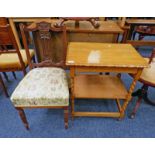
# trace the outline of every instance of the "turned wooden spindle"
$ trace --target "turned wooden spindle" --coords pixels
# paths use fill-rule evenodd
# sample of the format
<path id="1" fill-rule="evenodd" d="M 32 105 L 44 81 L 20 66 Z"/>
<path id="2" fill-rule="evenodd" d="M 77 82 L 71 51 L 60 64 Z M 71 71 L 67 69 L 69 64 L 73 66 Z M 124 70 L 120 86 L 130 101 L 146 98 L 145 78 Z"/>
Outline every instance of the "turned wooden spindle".
<path id="1" fill-rule="evenodd" d="M 140 76 L 142 72 L 142 69 L 137 70 L 139 71 L 134 75 L 134 78 L 128 92 L 129 92 L 125 101 L 124 100 L 124 104 L 123 104 L 120 118 L 123 118 L 124 116 L 124 112 L 126 109 L 128 104 L 131 99 L 132 95 L 132 93 L 134 90 L 136 83 Z"/>

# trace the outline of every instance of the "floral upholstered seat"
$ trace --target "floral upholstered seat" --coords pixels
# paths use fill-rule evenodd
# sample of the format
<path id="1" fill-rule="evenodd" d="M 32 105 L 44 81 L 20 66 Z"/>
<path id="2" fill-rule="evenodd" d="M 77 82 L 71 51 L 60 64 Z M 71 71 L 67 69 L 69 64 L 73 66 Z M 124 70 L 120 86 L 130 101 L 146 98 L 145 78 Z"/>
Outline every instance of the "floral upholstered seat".
<path id="1" fill-rule="evenodd" d="M 44 106 L 68 106 L 69 104 L 69 94 L 66 73 L 63 69 L 54 67 L 51 68 L 45 67 L 41 68 L 36 68 L 31 70 L 24 78 L 19 84 L 14 91 L 11 97 L 11 101 L 12 101 L 15 107 L 19 107 Z"/>

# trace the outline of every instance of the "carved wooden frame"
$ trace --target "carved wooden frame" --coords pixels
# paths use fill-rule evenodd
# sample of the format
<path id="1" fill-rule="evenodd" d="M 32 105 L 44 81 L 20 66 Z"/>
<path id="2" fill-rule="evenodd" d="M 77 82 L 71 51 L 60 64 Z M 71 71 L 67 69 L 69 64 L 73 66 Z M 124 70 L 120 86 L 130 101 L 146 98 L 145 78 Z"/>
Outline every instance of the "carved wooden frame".
<path id="1" fill-rule="evenodd" d="M 69 20 L 74 20 L 75 22 L 75 26 L 78 27 L 79 27 L 79 22 L 82 21 L 87 21 L 91 23 L 94 28 L 99 28 L 100 24 L 96 21 L 100 20 L 96 17 L 97 18 L 93 17 L 61 17 L 61 20 L 59 24 L 57 22 L 56 26 L 64 25 L 63 24 L 63 23 Z"/>

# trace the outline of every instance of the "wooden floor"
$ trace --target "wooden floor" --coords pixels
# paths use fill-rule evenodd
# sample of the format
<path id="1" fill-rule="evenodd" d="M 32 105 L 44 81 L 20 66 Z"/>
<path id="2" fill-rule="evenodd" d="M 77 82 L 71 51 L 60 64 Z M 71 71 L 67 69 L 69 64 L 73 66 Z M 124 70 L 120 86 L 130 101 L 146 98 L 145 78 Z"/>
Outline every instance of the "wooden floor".
<path id="1" fill-rule="evenodd" d="M 74 92 L 75 98 L 99 98 L 116 99 L 125 99 L 128 92 L 127 91 L 121 79 L 116 76 L 104 75 L 84 75 L 83 74 L 75 76 L 74 87 Z"/>

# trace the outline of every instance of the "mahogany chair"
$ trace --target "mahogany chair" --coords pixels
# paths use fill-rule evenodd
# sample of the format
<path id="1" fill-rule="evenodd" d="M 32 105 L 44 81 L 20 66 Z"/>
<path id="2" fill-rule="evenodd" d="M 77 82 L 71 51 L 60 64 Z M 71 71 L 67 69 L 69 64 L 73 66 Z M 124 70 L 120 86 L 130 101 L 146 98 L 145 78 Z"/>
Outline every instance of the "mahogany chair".
<path id="1" fill-rule="evenodd" d="M 130 116 L 131 118 L 135 118 L 136 113 L 138 109 L 140 106 L 142 99 L 149 104 L 154 105 L 155 107 L 155 102 L 151 101 L 148 97 L 148 88 L 151 87 L 155 87 L 155 58 L 154 60 L 155 54 L 155 48 L 152 53 L 150 58 L 145 58 L 148 62 L 150 65 L 150 67 L 149 68 L 145 68 L 142 73 L 139 80 L 143 85 L 142 87 L 132 94 L 132 96 L 137 96 L 138 98 L 138 99 L 134 108 Z"/>
<path id="2" fill-rule="evenodd" d="M 4 26 L 10 23 L 8 21 L 7 18 L 4 17 L 0 17 L 0 26 Z M 9 79 L 6 73 L 7 72 L 2 72 L 6 80 L 9 82 Z M 13 75 L 16 80 L 16 76 L 15 72 L 12 72 Z"/>
<path id="3" fill-rule="evenodd" d="M 3 26 L 7 25 L 8 23 L 8 22 L 7 18 L 3 17 L 0 17 L 0 25 Z M 7 76 L 6 72 L 2 72 L 6 80 L 9 81 L 8 76 Z M 15 72 L 12 72 L 13 75 L 16 80 L 16 76 Z M 1 76 L 1 78 L 2 78 L 2 77 Z"/>
<path id="4" fill-rule="evenodd" d="M 28 131 L 29 125 L 26 118 L 24 111 L 25 108 L 53 108 L 64 109 L 64 116 L 65 128 L 68 129 L 68 115 L 69 99 L 69 95 L 68 84 L 65 69 L 64 71 L 65 66 L 66 52 L 67 43 L 66 38 L 66 30 L 65 26 L 55 27 L 50 24 L 52 23 L 43 22 L 38 23 L 33 23 L 28 26 L 21 24 L 20 27 L 23 43 L 26 50 L 27 57 L 29 64 L 31 70 L 30 71 L 19 84 L 12 94 L 11 99 L 15 107 L 18 111 L 21 119 L 25 126 Z M 30 57 L 27 40 L 26 39 L 26 32 L 38 33 L 40 37 L 40 45 L 42 48 L 42 52 L 40 53 L 41 57 L 41 61 L 35 63 L 30 61 Z M 52 58 L 55 52 L 50 50 L 51 43 L 53 47 L 51 36 L 56 33 L 62 34 L 60 39 L 63 43 L 63 55 L 62 59 L 56 62 Z"/>
<path id="5" fill-rule="evenodd" d="M 22 71 L 25 76 L 26 74 L 26 68 L 28 65 L 28 63 L 25 50 L 21 49 L 20 51 L 19 49 L 16 42 L 14 35 L 11 28 L 9 24 L 5 25 L 1 25 L 0 28 L 0 72 L 3 72 L 4 76 L 8 81 L 7 76 L 5 73 L 6 72 L 13 72 L 14 77 L 16 78 L 14 71 Z M 29 50 L 30 52 L 30 57 L 33 58 L 34 56 L 34 50 Z"/>

